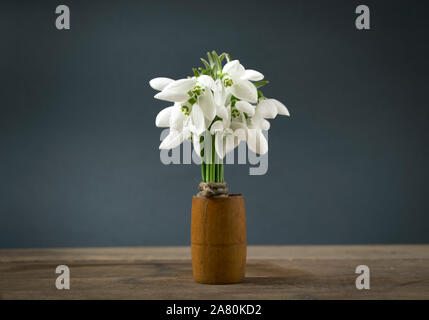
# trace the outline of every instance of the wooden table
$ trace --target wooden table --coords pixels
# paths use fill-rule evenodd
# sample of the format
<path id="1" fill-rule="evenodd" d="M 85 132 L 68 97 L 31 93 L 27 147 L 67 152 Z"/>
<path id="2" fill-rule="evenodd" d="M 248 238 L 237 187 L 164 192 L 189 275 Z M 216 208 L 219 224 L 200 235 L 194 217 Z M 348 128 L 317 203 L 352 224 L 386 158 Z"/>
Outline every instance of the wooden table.
<path id="1" fill-rule="evenodd" d="M 54 249 L 10 249 L 0 250 L 0 299 L 7 299 L 429 299 L 429 245 L 395 245 L 391 246 L 248 246 L 247 278 L 243 283 L 231 285 L 204 285 L 196 283 L 192 280 L 192 269 L 190 259 L 190 249 L 185 247 L 82 248 Z M 370 269 L 370 290 L 357 290 L 355 286 L 355 268 L 359 265 L 367 265 Z M 70 290 L 58 290 L 55 286 L 56 277 L 55 268 L 61 264 L 66 264 L 70 269 Z"/>

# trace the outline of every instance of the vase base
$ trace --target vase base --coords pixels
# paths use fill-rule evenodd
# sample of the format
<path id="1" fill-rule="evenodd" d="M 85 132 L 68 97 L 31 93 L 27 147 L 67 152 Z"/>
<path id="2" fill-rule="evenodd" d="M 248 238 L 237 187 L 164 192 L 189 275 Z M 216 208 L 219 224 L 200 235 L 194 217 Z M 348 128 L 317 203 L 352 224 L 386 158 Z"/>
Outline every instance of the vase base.
<path id="1" fill-rule="evenodd" d="M 194 281 L 201 284 L 214 285 L 228 285 L 240 283 L 244 281 L 245 279 L 245 277 L 244 277 L 241 279 L 232 281 L 228 281 L 222 282 L 224 281 L 210 281 L 198 280 L 194 278 Z"/>
<path id="2" fill-rule="evenodd" d="M 245 277 L 246 265 L 246 254 L 247 248 L 246 244 L 225 246 L 204 245 L 196 244 L 192 244 L 191 247 L 193 270 L 193 277 L 196 282 L 208 284 L 231 284 L 243 281 Z"/>

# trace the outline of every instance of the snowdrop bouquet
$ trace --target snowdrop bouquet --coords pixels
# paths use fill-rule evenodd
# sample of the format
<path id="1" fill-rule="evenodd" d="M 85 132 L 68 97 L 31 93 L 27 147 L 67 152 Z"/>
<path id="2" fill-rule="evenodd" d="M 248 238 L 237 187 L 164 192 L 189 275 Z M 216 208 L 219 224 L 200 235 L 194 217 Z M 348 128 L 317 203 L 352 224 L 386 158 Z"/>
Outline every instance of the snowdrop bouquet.
<path id="1" fill-rule="evenodd" d="M 171 149 L 179 145 L 186 139 L 191 140 L 197 154 L 201 156 L 203 182 L 224 183 L 223 168 L 223 159 L 227 153 L 235 148 L 242 141 L 246 141 L 249 149 L 259 154 L 265 154 L 268 150 L 268 143 L 261 131 L 270 129 L 270 123 L 265 119 L 274 119 L 278 114 L 289 116 L 289 110 L 278 100 L 265 97 L 260 88 L 268 83 L 260 72 L 244 68 L 238 60 L 232 60 L 228 54 L 224 53 L 219 55 L 214 51 L 207 54 L 207 59 L 200 59 L 205 67 L 193 68 L 194 75 L 186 78 L 177 80 L 162 77 L 151 79 L 150 86 L 154 89 L 160 91 L 154 97 L 174 104 L 160 111 L 156 118 L 156 127 L 170 127 L 169 135 L 160 143 L 160 149 Z"/>

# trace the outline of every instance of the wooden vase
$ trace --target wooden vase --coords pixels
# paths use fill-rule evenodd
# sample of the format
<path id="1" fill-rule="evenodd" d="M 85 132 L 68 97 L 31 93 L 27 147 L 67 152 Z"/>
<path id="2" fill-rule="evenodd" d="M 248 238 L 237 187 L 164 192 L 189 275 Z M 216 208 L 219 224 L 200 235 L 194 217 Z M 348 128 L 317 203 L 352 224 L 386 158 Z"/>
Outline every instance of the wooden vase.
<path id="1" fill-rule="evenodd" d="M 200 283 L 213 284 L 220 284 L 237 283 L 245 279 L 247 247 L 246 244 L 246 228 L 245 205 L 243 195 L 229 195 L 228 197 L 210 198 L 206 198 L 194 196 L 192 202 L 191 237 L 191 248 L 193 272 L 194 280 Z"/>

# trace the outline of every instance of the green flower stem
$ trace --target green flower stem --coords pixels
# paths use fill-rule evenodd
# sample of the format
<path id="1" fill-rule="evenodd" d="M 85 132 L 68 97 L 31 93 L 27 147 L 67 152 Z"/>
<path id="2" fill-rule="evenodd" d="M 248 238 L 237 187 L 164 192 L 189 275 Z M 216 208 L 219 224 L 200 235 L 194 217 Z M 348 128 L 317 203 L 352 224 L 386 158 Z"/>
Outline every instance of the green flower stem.
<path id="1" fill-rule="evenodd" d="M 203 182 L 223 182 L 224 180 L 223 167 L 223 162 L 217 155 L 215 151 L 215 136 L 212 136 L 211 142 L 212 148 L 211 163 L 207 163 L 202 160 L 201 166 L 202 178 Z M 203 151 L 201 154 L 201 158 L 203 159 Z"/>
<path id="2" fill-rule="evenodd" d="M 215 169 L 216 169 L 215 158 L 216 153 L 215 150 L 215 137 L 213 134 L 212 139 L 212 151 L 211 156 L 212 160 L 211 175 L 211 181 L 212 181 L 216 182 Z"/>
<path id="3" fill-rule="evenodd" d="M 205 173 L 206 169 L 206 165 L 204 161 L 202 161 L 201 164 L 201 168 L 202 172 L 201 170 L 202 174 L 202 178 L 205 183 L 206 179 Z"/>

